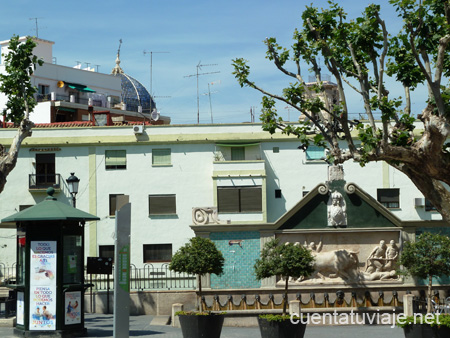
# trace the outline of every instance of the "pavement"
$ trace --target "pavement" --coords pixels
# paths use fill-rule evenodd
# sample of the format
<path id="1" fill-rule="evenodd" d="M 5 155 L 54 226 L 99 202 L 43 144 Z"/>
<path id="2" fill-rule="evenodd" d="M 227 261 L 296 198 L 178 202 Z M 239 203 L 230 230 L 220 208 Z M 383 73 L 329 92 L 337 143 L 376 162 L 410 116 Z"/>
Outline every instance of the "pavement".
<path id="1" fill-rule="evenodd" d="M 307 326 L 305 334 L 305 338 L 324 338 L 328 337 L 339 338 L 353 338 L 364 336 L 364 338 L 378 338 L 382 337 L 397 338 L 404 338 L 403 330 L 397 327 L 392 328 L 390 325 L 347 325 L 331 326 L 327 326 Z M 140 316 L 130 316 L 130 330 L 129 337 L 139 337 L 143 338 L 147 337 L 158 338 L 162 337 L 173 338 L 182 338 L 181 329 L 173 327 L 169 325 L 159 325 L 161 322 L 156 317 L 146 315 Z M 106 338 L 113 337 L 113 315 L 93 314 L 85 314 L 85 326 L 88 331 L 88 337 L 97 337 Z M 222 331 L 221 338 L 234 338 L 243 337 L 247 338 L 260 337 L 259 327 L 223 327 Z M 13 328 L 0 327 L 0 338 L 13 338 Z M 157 325 L 151 324 L 153 320 Z"/>

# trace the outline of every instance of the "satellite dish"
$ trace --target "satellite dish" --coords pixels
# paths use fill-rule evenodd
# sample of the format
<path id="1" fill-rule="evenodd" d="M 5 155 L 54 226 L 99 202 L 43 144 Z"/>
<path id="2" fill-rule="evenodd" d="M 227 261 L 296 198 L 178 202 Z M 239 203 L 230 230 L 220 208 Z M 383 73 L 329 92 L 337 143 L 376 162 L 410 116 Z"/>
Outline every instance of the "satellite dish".
<path id="1" fill-rule="evenodd" d="M 151 118 L 155 121 L 158 121 L 160 117 L 160 112 L 159 112 L 155 109 L 153 109 L 151 114 Z"/>
<path id="2" fill-rule="evenodd" d="M 64 87 L 65 83 L 62 81 L 58 81 L 57 83 L 57 87 L 60 88 Z"/>

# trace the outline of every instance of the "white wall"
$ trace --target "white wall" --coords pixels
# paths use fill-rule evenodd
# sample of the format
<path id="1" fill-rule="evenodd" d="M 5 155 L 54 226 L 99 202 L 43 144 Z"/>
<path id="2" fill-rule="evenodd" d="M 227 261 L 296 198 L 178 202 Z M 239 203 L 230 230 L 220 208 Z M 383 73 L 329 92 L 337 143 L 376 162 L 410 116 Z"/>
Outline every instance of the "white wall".
<path id="1" fill-rule="evenodd" d="M 328 166 L 325 162 L 308 162 L 304 152 L 298 149 L 298 140 L 272 137 L 266 133 L 259 134 L 261 125 L 217 125 L 206 128 L 202 126 L 153 126 L 145 129 L 150 141 L 138 142 L 131 127 L 47 128 L 33 130 L 33 136 L 25 140 L 16 167 L 9 176 L 5 189 L 0 195 L 0 217 L 4 218 L 18 211 L 19 205 L 34 204 L 43 200 L 45 194 L 28 192 L 28 175 L 36 172 L 33 164 L 36 152 L 30 151 L 31 148 L 57 147 L 61 149 L 56 152 L 56 171 L 62 177 L 62 190 L 57 195 L 58 200 L 68 204 L 70 200 L 65 181 L 72 171 L 81 180 L 77 199 L 77 208 L 92 213 L 91 198 L 96 198 L 96 215 L 102 219 L 97 222 L 97 245 L 113 245 L 114 217 L 109 217 L 109 194 L 128 194 L 132 205 L 132 263 L 138 266 L 143 265 L 143 245 L 172 243 L 174 252 L 195 234 L 189 227 L 192 223 L 192 208 L 214 206 L 216 193 L 213 175 L 215 168 L 214 160 L 215 142 L 222 143 L 227 140 L 245 139 L 245 135 L 261 135 L 262 158 L 265 162 L 267 211 L 268 222 L 274 222 L 301 199 L 303 191 L 309 191 L 317 185 L 327 180 Z M 440 219 L 440 215 L 413 206 L 413 198 L 422 196 L 406 176 L 391 168 L 385 170 L 382 163 L 370 163 L 364 168 L 353 162 L 347 162 L 344 167 L 346 181 L 355 183 L 376 198 L 377 188 L 400 188 L 400 208 L 391 211 L 403 220 Z M 176 194 L 176 216 L 148 216 L 148 198 L 149 194 Z M 9 230 L 0 230 L 0 261 L 15 262 L 15 246 L 14 233 Z M 127 168 L 123 170 L 105 170 L 105 150 L 125 149 L 127 154 Z M 152 167 L 152 150 L 156 148 L 171 148 L 171 166 Z M 261 221 L 261 214 L 220 215 L 222 220 L 230 219 L 234 222 Z M 239 184 L 247 185 L 250 178 L 219 178 L 216 185 Z M 0 141 L 6 144 L 15 134 L 16 130 L 0 129 Z M 93 149 L 95 160 L 95 170 L 89 170 L 89 148 Z M 89 185 L 89 178 L 96 176 L 95 197 L 91 196 L 92 189 Z M 275 198 L 275 189 L 282 189 L 282 199 Z M 262 184 L 262 178 L 251 178 L 253 184 Z M 93 225 L 87 225 L 86 238 L 89 244 L 89 228 Z M 191 139 L 187 142 L 175 141 L 178 139 Z M 273 147 L 279 147 L 279 153 L 273 152 Z M 7 244 L 7 248 L 1 249 L 2 243 Z M 242 168 L 252 168 L 243 163 Z M 261 164 L 257 163 L 256 168 L 261 168 Z"/>

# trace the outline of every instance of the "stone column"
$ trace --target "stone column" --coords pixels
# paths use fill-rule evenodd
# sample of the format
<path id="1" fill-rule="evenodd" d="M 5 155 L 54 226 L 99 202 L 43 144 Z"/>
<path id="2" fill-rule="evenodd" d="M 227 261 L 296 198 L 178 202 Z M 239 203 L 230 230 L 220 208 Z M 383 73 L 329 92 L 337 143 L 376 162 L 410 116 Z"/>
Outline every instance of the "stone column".
<path id="1" fill-rule="evenodd" d="M 299 315 L 300 317 L 301 311 L 300 301 L 298 300 L 292 300 L 290 301 L 289 302 L 289 313 L 290 315 L 295 314 Z"/>
<path id="2" fill-rule="evenodd" d="M 180 324 L 179 317 L 174 314 L 179 311 L 183 311 L 183 304 L 181 303 L 174 303 L 176 304 L 172 304 L 172 326 L 175 327 L 179 328 L 180 326 Z"/>
<path id="3" fill-rule="evenodd" d="M 407 316 L 412 316 L 414 315 L 413 310 L 413 297 L 415 297 L 411 294 L 405 294 L 403 297 L 403 311 L 406 317 Z"/>

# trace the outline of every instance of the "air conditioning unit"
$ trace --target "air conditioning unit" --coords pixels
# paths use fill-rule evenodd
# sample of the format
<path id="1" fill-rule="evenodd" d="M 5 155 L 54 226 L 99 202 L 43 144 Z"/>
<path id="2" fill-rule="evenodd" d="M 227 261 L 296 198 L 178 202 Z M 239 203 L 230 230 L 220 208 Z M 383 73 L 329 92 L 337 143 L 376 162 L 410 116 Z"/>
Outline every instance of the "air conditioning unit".
<path id="1" fill-rule="evenodd" d="M 423 198 L 414 198 L 414 206 L 417 207 L 424 207 L 425 205 L 425 199 Z"/>
<path id="2" fill-rule="evenodd" d="M 142 125 L 134 125 L 133 128 L 134 134 L 142 134 L 144 131 L 144 126 Z"/>

